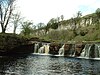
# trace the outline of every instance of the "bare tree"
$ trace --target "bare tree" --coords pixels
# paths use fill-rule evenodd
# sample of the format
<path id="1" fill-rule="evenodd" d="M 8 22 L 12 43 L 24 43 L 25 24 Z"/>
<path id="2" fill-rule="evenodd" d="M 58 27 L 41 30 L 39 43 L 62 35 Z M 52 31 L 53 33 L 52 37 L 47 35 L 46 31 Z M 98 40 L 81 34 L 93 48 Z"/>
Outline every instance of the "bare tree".
<path id="1" fill-rule="evenodd" d="M 20 13 L 15 13 L 17 14 L 13 14 L 12 18 L 12 22 L 14 26 L 13 34 L 14 33 L 15 35 L 17 27 L 19 26 L 21 21 L 23 18 L 21 18 Z"/>
<path id="2" fill-rule="evenodd" d="M 61 19 L 63 22 L 64 19 L 64 15 L 61 15 Z"/>
<path id="3" fill-rule="evenodd" d="M 9 22 L 11 18 L 12 14 L 13 11 L 15 7 L 14 8 L 14 4 L 15 0 L 0 0 L 0 21 L 2 32 L 3 33 L 5 33 L 6 30 Z"/>

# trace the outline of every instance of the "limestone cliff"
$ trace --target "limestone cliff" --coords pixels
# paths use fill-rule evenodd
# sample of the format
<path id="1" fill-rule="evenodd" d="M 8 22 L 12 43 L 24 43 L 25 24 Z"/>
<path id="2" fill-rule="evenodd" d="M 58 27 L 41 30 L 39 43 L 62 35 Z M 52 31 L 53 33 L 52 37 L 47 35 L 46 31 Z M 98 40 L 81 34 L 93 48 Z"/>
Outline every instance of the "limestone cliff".
<path id="1" fill-rule="evenodd" d="M 58 24 L 58 28 L 57 29 L 53 29 L 49 27 L 49 28 L 46 32 L 46 27 L 39 29 L 35 30 L 35 32 L 33 34 L 37 36 L 40 35 L 48 34 L 49 32 L 53 31 L 57 30 L 55 31 L 66 30 L 72 30 L 75 26 L 74 21 L 73 23 L 72 17 L 71 19 L 60 21 Z M 97 21 L 96 23 L 97 19 L 96 14 L 94 13 L 92 14 L 86 15 L 80 18 L 80 21 L 76 22 L 76 28 L 84 27 L 92 25 L 96 25 Z M 75 18 L 74 17 L 74 19 L 75 19 Z"/>

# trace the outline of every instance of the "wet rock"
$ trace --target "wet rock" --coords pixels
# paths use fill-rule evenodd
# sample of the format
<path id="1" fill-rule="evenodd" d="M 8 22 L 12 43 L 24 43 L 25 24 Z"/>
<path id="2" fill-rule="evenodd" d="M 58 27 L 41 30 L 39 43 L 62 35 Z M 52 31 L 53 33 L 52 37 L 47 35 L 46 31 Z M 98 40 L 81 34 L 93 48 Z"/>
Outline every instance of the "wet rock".
<path id="1" fill-rule="evenodd" d="M 54 55 L 58 55 L 58 52 L 60 48 L 60 45 L 56 43 L 51 43 L 49 47 L 49 53 Z"/>
<path id="2" fill-rule="evenodd" d="M 72 44 L 64 44 L 64 54 L 65 56 L 69 56 L 71 52 Z"/>
<path id="3" fill-rule="evenodd" d="M 76 53 L 75 51 L 75 56 L 80 56 L 81 53 L 83 48 L 85 47 L 85 44 L 81 43 L 79 44 L 75 44 L 75 49 Z"/>

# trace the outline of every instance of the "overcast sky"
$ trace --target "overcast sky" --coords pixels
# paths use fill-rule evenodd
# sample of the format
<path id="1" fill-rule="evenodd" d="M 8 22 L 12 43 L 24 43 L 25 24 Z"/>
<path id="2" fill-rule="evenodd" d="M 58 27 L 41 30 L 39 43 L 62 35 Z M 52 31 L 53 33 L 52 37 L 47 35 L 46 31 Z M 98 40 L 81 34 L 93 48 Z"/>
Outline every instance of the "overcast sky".
<path id="1" fill-rule="evenodd" d="M 46 24 L 51 18 L 55 18 L 60 16 L 63 15 L 64 15 L 65 19 L 69 19 L 69 18 L 73 17 L 73 15 L 77 13 L 79 11 L 81 11 L 83 14 L 84 15 L 94 12 L 96 12 L 94 11 L 98 8 L 100 8 L 100 0 L 18 0 L 17 4 L 19 8 L 19 10 L 20 10 L 23 17 L 27 17 L 25 18 L 29 20 L 34 20 L 32 21 L 36 24 L 40 22 L 42 22 Z"/>
<path id="2" fill-rule="evenodd" d="M 99 8 L 100 8 L 100 0 L 18 0 L 17 2 L 17 6 L 20 13 L 21 11 L 21 15 L 22 17 L 26 17 L 26 20 L 32 20 L 34 24 L 35 25 L 41 22 L 46 24 L 51 18 L 61 17 L 59 16 L 64 15 L 64 19 L 66 20 L 69 19 L 79 11 L 81 11 L 83 15 L 84 15 L 95 12 L 96 9 Z M 13 30 L 13 28 L 12 28 L 9 26 L 8 25 L 7 32 L 12 32 Z M 19 33 L 20 28 L 19 30 L 17 27 L 17 32 Z M 0 31 L 1 33 L 1 28 Z"/>

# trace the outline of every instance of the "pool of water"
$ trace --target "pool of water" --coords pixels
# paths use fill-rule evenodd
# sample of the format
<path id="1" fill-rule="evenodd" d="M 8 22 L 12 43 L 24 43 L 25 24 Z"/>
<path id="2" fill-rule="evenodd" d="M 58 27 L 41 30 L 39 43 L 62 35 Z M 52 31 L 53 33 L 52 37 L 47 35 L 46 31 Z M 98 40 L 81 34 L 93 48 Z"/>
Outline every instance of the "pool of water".
<path id="1" fill-rule="evenodd" d="M 43 55 L 45 56 L 39 55 L 41 56 L 37 55 L 34 55 L 32 54 L 27 56 L 13 57 L 0 57 L 0 75 L 100 75 L 100 61 L 98 60 L 88 60 L 84 59 L 72 58 L 63 57 L 51 56 L 47 56 Z"/>

